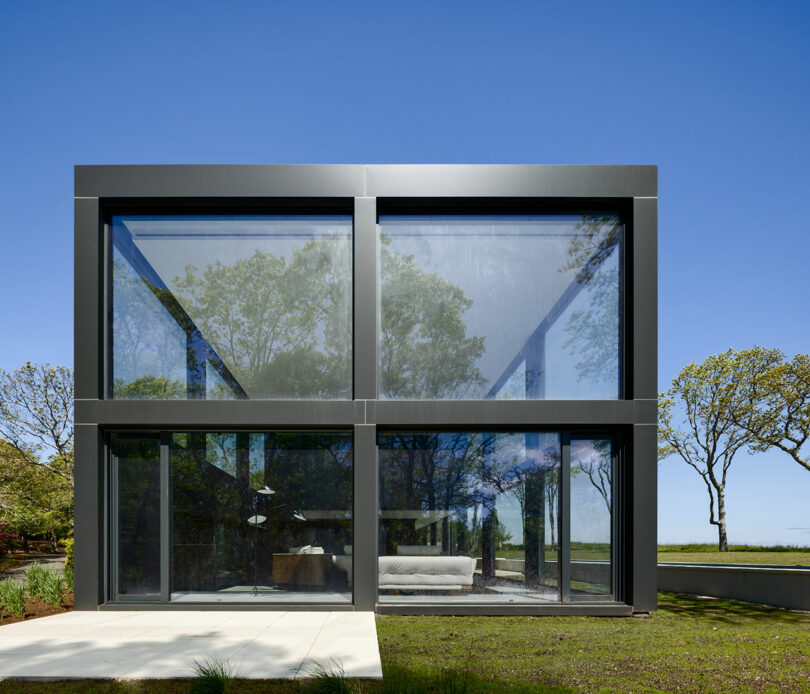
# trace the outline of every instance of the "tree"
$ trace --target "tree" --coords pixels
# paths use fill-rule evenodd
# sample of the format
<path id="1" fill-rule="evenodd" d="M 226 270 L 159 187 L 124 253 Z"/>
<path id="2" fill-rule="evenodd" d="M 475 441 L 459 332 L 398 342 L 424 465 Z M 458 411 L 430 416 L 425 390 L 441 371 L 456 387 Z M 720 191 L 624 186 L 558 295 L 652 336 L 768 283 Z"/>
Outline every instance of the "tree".
<path id="1" fill-rule="evenodd" d="M 612 514 L 612 445 L 610 439 L 601 439 L 594 442 L 593 447 L 593 455 L 583 459 L 579 462 L 579 470 L 586 474 L 591 484 L 599 494 L 605 503 L 609 514 Z"/>
<path id="2" fill-rule="evenodd" d="M 780 350 L 757 347 L 739 351 L 736 357 L 739 362 L 739 375 L 742 380 L 739 402 L 733 414 L 736 423 L 754 437 L 753 450 L 764 451 L 773 447 L 784 451 L 806 470 L 810 471 L 810 458 L 801 452 L 810 437 L 810 356 L 803 354 L 797 355 L 789 361 Z"/>
<path id="3" fill-rule="evenodd" d="M 659 460 L 676 453 L 701 476 L 709 496 L 709 523 L 718 527 L 719 551 L 728 551 L 726 507 L 725 501 L 727 475 L 735 455 L 740 449 L 750 446 L 756 440 L 752 433 L 737 424 L 735 414 L 738 410 L 743 387 L 740 375 L 744 362 L 732 349 L 721 354 L 709 356 L 702 364 L 690 363 L 678 374 L 666 394 L 661 394 L 659 402 Z M 672 423 L 676 409 L 683 413 L 682 429 Z"/>
<path id="4" fill-rule="evenodd" d="M 457 286 L 432 273 L 425 272 L 416 265 L 413 255 L 400 254 L 390 249 L 390 240 L 383 236 L 381 245 L 382 321 L 380 338 L 382 391 L 386 397 L 405 399 L 454 399 L 487 382 L 475 362 L 484 354 L 484 337 L 468 337 L 462 315 L 472 306 L 472 300 Z"/>
<path id="5" fill-rule="evenodd" d="M 0 441 L 0 524 L 5 523 L 15 533 L 21 537 L 24 545 L 30 536 L 43 535 L 48 537 L 54 550 L 58 539 L 70 534 L 73 521 L 73 493 L 69 481 L 41 467 L 32 467 L 17 449 L 4 441 Z"/>
<path id="6" fill-rule="evenodd" d="M 27 362 L 20 368 L 10 372 L 0 369 L 0 438 L 4 439 L 30 468 L 39 468 L 47 471 L 73 485 L 73 377 L 70 369 L 63 366 L 52 367 L 48 364 L 40 365 Z"/>
<path id="7" fill-rule="evenodd" d="M 252 397 L 287 397 L 320 398 L 351 397 L 351 244 L 348 238 L 330 235 L 323 238 L 310 240 L 300 248 L 293 250 L 289 259 L 257 249 L 254 254 L 228 265 L 218 261 L 200 270 L 189 264 L 183 276 L 175 278 L 179 302 L 239 382 Z"/>
<path id="8" fill-rule="evenodd" d="M 152 375 L 145 375 L 137 378 L 126 385 L 122 379 L 116 379 L 113 385 L 113 393 L 115 398 L 128 399 L 184 399 L 186 394 L 186 384 L 178 380 L 173 380 Z"/>

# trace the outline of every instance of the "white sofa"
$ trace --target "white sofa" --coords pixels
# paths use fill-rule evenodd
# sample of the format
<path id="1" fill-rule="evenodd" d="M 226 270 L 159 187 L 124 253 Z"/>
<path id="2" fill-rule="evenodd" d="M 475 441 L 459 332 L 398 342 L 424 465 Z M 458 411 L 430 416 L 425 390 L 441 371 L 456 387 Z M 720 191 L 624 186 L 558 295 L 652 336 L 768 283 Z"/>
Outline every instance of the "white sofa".
<path id="1" fill-rule="evenodd" d="M 385 590 L 459 590 L 472 586 L 476 559 L 464 556 L 379 556 L 378 581 L 379 588 Z"/>
<path id="2" fill-rule="evenodd" d="M 424 554 L 416 555 L 413 548 L 408 547 L 403 555 L 391 556 L 380 556 L 378 562 L 378 587 L 383 590 L 412 590 L 416 591 L 437 590 L 460 590 L 472 586 L 476 562 L 475 558 L 463 556 L 437 556 L 429 549 L 425 548 Z M 333 555 L 332 560 L 336 567 L 347 573 L 348 579 L 352 581 L 352 562 L 351 547 L 346 547 L 346 555 Z"/>

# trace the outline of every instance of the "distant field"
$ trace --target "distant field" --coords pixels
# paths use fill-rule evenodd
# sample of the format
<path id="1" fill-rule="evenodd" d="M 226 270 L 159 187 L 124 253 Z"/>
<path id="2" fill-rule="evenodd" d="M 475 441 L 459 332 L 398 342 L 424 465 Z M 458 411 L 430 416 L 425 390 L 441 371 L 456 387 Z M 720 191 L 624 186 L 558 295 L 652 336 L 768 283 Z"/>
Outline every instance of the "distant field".
<path id="1" fill-rule="evenodd" d="M 697 544 L 690 545 L 658 545 L 658 562 L 679 562 L 733 564 L 755 564 L 797 566 L 805 566 L 810 567 L 810 548 L 806 547 L 784 546 L 776 546 L 772 547 L 741 545 L 731 545 L 728 552 L 718 552 L 715 545 Z"/>

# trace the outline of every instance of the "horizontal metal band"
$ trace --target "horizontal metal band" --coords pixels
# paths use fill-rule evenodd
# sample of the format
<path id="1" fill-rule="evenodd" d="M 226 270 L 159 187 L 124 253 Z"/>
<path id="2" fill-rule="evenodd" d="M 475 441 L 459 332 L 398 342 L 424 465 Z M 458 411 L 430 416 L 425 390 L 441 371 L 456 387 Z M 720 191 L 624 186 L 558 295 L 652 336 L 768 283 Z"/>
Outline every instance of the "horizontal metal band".
<path id="1" fill-rule="evenodd" d="M 143 428 L 175 429 L 179 427 L 200 427 L 272 428 L 283 426 L 307 428 L 330 427 L 350 427 L 355 424 L 374 424 L 385 427 L 418 428 L 466 427 L 480 429 L 488 427 L 599 427 L 623 425 L 656 425 L 656 400 L 616 401 L 384 401 L 365 400 L 345 401 L 273 400 L 224 401 L 179 400 L 175 401 L 121 400 L 77 400 L 75 410 L 76 423 Z"/>
<path id="2" fill-rule="evenodd" d="M 123 198 L 246 197 L 403 197 L 422 196 L 483 197 L 653 197 L 657 195 L 657 166 L 495 165 L 421 165 L 162 165 L 76 166 L 75 171 L 75 197 Z"/>

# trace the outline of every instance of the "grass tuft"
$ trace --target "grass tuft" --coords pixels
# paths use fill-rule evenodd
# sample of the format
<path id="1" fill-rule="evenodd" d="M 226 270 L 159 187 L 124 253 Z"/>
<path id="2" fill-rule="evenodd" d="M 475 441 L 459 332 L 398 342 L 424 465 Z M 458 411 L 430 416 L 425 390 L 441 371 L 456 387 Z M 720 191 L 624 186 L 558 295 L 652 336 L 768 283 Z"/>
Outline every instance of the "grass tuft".
<path id="1" fill-rule="evenodd" d="M 346 678 L 344 669 L 335 660 L 330 660 L 329 666 L 313 661 L 304 671 L 309 680 L 303 687 L 301 691 L 310 694 L 359 694 L 361 690 L 359 683 L 350 681 Z"/>
<path id="2" fill-rule="evenodd" d="M 189 694 L 225 694 L 235 678 L 235 674 L 230 667 L 227 660 L 215 657 L 200 661 L 194 660 L 191 668 L 195 676 Z"/>
<path id="3" fill-rule="evenodd" d="M 0 611 L 5 611 L 17 618 L 23 618 L 25 615 L 25 589 L 24 585 L 10 578 L 0 581 Z"/>
<path id="4" fill-rule="evenodd" d="M 62 576 L 58 571 L 46 569 L 39 564 L 34 563 L 30 565 L 26 570 L 25 579 L 25 587 L 29 596 L 39 598 L 44 602 L 56 608 L 62 606 L 63 595 L 65 588 L 65 582 Z"/>
<path id="5" fill-rule="evenodd" d="M 47 579 L 47 571 L 40 563 L 32 563 L 26 568 L 24 581 L 26 590 L 31 597 L 40 597 L 45 583 Z"/>
<path id="6" fill-rule="evenodd" d="M 65 584 L 68 590 L 72 592 L 74 591 L 74 571 L 72 566 L 66 564 L 63 574 Z"/>

